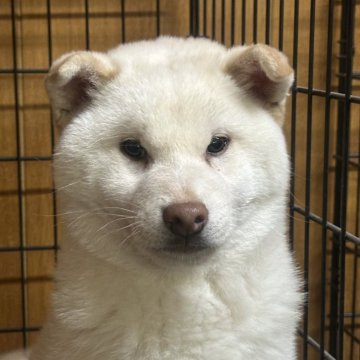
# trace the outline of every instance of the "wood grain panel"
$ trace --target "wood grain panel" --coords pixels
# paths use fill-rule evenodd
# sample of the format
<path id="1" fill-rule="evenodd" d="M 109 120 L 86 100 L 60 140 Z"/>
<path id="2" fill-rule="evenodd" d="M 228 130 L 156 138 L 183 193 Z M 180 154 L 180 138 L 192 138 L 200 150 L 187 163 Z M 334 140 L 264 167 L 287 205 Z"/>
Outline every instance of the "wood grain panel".
<path id="1" fill-rule="evenodd" d="M 20 257 L 18 253 L 10 252 L 12 253 L 0 253 L 0 308 L 1 312 L 0 321 L 0 327 L 5 328 L 10 328 L 21 327 L 22 321 L 21 295 L 20 278 L 20 269 L 19 267 Z M 0 333 L 0 351 L 6 351 L 21 346 L 21 337 L 17 334 L 6 334 Z"/>
<path id="2" fill-rule="evenodd" d="M 115 46 L 121 43 L 122 37 L 121 1 L 116 0 L 106 1 L 101 2 L 97 1 L 89 1 L 89 16 L 90 44 L 90 49 L 98 51 L 106 51 Z"/>

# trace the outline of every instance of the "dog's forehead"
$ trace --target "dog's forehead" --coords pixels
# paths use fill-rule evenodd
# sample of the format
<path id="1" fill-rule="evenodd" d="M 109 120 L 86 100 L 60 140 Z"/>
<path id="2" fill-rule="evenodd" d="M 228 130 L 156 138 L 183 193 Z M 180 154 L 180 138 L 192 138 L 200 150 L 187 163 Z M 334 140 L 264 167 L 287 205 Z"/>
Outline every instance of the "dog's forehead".
<path id="1" fill-rule="evenodd" d="M 196 127 L 209 126 L 211 122 L 225 106 L 227 90 L 223 83 L 225 75 L 212 73 L 208 74 L 195 67 L 176 69 L 163 68 L 159 66 L 153 66 L 152 68 L 139 72 L 119 77 L 115 90 L 110 90 L 112 101 L 121 111 L 120 122 L 124 121 L 123 125 L 131 128 L 141 126 L 142 130 L 150 133 L 159 131 L 163 132 L 191 129 L 193 132 Z"/>
<path id="2" fill-rule="evenodd" d="M 146 58 L 137 56 L 137 49 L 129 47 L 125 53 L 119 55 L 118 59 L 121 70 L 116 78 L 109 86 L 100 102 L 106 97 L 105 105 L 100 105 L 110 115 L 105 117 L 112 122 L 111 128 L 123 135 L 128 133 L 130 137 L 139 138 L 145 145 L 156 146 L 161 143 L 162 148 L 174 148 L 185 145 L 200 143 L 202 147 L 211 140 L 212 134 L 221 133 L 226 126 L 228 118 L 225 114 L 229 108 L 229 100 L 236 91 L 236 87 L 222 69 L 221 60 L 224 48 L 215 46 L 215 52 L 208 52 L 207 56 L 203 56 L 209 44 L 199 42 L 204 46 L 203 50 L 192 47 L 185 51 L 183 47 L 170 51 L 168 47 L 154 53 L 151 43 Z"/>
<path id="3" fill-rule="evenodd" d="M 132 66 L 138 67 L 139 66 L 144 67 L 155 64 L 172 65 L 177 64 L 183 64 L 187 62 L 202 64 L 202 66 L 207 63 L 219 63 L 222 57 L 226 52 L 226 48 L 218 43 L 206 39 L 194 38 L 183 39 L 167 37 L 161 37 L 154 41 L 144 41 L 126 44 L 112 50 L 108 54 L 114 62 L 117 62 L 121 68 Z"/>

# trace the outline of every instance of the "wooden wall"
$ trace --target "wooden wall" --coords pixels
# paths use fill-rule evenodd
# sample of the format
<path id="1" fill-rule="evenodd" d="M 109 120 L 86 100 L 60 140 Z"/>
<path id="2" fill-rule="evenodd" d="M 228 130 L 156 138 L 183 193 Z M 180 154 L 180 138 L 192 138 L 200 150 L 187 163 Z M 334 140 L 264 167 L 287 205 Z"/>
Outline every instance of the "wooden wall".
<path id="1" fill-rule="evenodd" d="M 0 252 L 0 328 L 22 328 L 24 319 L 27 327 L 32 328 L 42 324 L 45 318 L 51 292 L 55 250 L 51 249 L 57 237 L 61 244 L 61 218 L 54 217 L 54 195 L 52 185 L 51 160 L 35 160 L 42 157 L 50 157 L 54 140 L 47 98 L 43 86 L 44 73 L 52 60 L 67 51 L 86 48 L 86 26 L 89 31 L 89 47 L 93 50 L 105 50 L 116 45 L 124 38 L 128 41 L 155 37 L 157 33 L 156 0 L 125 0 L 125 13 L 122 17 L 120 0 L 89 0 L 89 24 L 85 19 L 85 1 L 51 0 L 51 47 L 49 52 L 49 32 L 46 0 L 31 0 L 15 1 L 16 67 L 20 69 L 39 69 L 38 73 L 30 72 L 13 75 L 14 57 L 11 0 L 1 0 L 0 5 L 0 69 L 10 70 L 0 74 L 0 157 L 7 157 L 7 161 L 0 161 L 0 247 L 19 247 L 22 240 L 24 246 L 49 246 L 49 250 L 34 250 L 23 253 L 15 251 Z M 309 106 L 313 106 L 310 114 L 312 134 L 310 211 L 322 216 L 323 186 L 323 176 L 329 176 L 328 207 L 328 219 L 332 220 L 334 174 L 334 165 L 337 107 L 336 100 L 331 103 L 329 156 L 330 164 L 328 172 L 323 173 L 323 154 L 325 114 L 325 99 L 317 96 L 312 97 L 299 93 L 296 97 L 296 144 L 295 191 L 296 203 L 303 207 L 305 203 L 307 133 L 309 121 Z M 314 57 L 309 58 L 310 16 L 310 1 L 300 1 L 297 70 L 297 85 L 307 88 L 309 84 L 309 64 L 313 69 L 313 88 L 325 90 L 326 75 L 328 0 L 317 0 L 315 18 Z M 207 35 L 230 45 L 234 41 L 238 45 L 244 37 L 247 44 L 254 41 L 253 1 L 246 1 L 246 32 L 242 32 L 242 1 L 235 1 L 234 39 L 231 33 L 231 0 L 225 0 L 225 28 L 221 27 L 222 1 L 216 1 L 216 28 L 211 28 L 212 1 L 207 1 L 206 24 Z M 320 326 L 321 250 L 321 226 L 310 223 L 309 314 L 309 334 L 318 340 Z M 189 33 L 189 0 L 160 0 L 160 33 L 186 37 Z M 283 38 L 279 40 L 280 12 L 280 0 L 270 1 L 271 12 L 270 43 L 275 47 L 281 46 L 293 62 L 294 16 L 294 1 L 284 1 Z M 353 166 L 349 176 L 348 230 L 355 234 L 358 212 L 356 208 L 358 194 L 358 170 Z M 336 74 L 338 66 L 338 42 L 340 35 L 340 5 L 335 7 L 333 27 L 334 35 L 332 57 L 332 87 L 336 89 L 338 79 Z M 294 248 L 299 265 L 303 267 L 305 229 L 303 215 L 295 214 L 295 229 Z M 22 332 L 0 333 L 0 351 L 23 346 Z M 351 153 L 359 153 L 359 105 L 352 105 Z M 266 42 L 266 1 L 262 0 L 258 2 L 257 31 L 257 42 Z M 353 256 L 347 254 L 347 284 L 346 311 L 350 311 L 354 260 Z M 289 99 L 287 122 L 284 129 L 290 144 L 291 120 L 291 100 Z M 200 1 L 200 31 L 204 30 L 203 1 Z M 309 347 L 309 359 L 319 359 L 318 354 Z M 36 331 L 30 331 L 27 341 L 31 344 L 36 337 Z M 20 163 L 15 160 L 17 156 L 35 158 Z M 350 342 L 346 336 L 347 352 L 344 359 L 350 358 Z M 354 82 L 353 94 L 360 95 L 359 83 Z M 360 351 L 358 344 L 352 358 L 359 359 Z M 21 272 L 26 275 L 26 285 L 20 284 Z M 360 68 L 360 56 L 355 56 L 355 67 Z M 359 39 L 360 26 L 358 22 L 355 37 Z M 26 312 L 21 311 L 23 301 L 26 305 Z M 332 234 L 328 232 L 329 249 Z"/>

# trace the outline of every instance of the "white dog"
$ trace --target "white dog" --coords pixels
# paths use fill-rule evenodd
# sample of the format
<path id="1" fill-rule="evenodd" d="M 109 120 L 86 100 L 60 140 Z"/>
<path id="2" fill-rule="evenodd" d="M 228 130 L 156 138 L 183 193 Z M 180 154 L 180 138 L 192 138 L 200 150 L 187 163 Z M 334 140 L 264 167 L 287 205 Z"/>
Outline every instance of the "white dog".
<path id="1" fill-rule="evenodd" d="M 56 274 L 56 288 L 51 316 L 30 356 L 31 360 L 250 360 L 296 360 L 295 333 L 301 299 L 296 271 L 288 248 L 287 229 L 287 211 L 289 164 L 282 129 L 286 96 L 293 81 L 293 72 L 284 55 L 265 45 L 242 46 L 229 49 L 205 39 L 183 39 L 164 37 L 156 40 L 123 45 L 107 53 L 75 52 L 63 56 L 53 64 L 46 83 L 57 123 L 63 132 L 55 155 L 55 176 L 64 214 L 65 234 Z"/>

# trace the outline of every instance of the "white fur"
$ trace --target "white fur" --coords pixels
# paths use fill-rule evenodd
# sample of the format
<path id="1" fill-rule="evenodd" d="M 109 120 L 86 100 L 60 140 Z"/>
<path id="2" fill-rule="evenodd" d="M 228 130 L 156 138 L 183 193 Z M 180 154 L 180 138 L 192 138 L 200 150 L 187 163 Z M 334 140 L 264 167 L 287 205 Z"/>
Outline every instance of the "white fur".
<path id="1" fill-rule="evenodd" d="M 296 272 L 287 244 L 287 201 L 289 174 L 288 158 L 282 130 L 265 107 L 238 86 L 224 69 L 230 52 L 223 47 L 207 40 L 162 38 L 158 40 L 124 45 L 107 53 L 118 69 L 118 74 L 94 93 L 90 104 L 76 114 L 65 128 L 57 148 L 55 164 L 55 175 L 65 219 L 65 236 L 58 262 L 52 315 L 31 355 L 31 360 L 141 360 L 250 360 L 295 360 L 295 330 L 301 298 Z M 205 204 L 209 212 L 209 220 L 203 235 L 215 250 L 205 255 L 172 255 L 153 250 L 162 246 L 170 235 L 162 220 L 162 209 L 173 202 L 199 201 Z M 128 138 L 138 138 L 152 159 L 146 163 L 129 159 L 119 149 L 119 143 Z M 228 135 L 231 139 L 228 149 L 215 158 L 205 154 L 212 135 Z"/>

